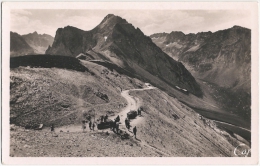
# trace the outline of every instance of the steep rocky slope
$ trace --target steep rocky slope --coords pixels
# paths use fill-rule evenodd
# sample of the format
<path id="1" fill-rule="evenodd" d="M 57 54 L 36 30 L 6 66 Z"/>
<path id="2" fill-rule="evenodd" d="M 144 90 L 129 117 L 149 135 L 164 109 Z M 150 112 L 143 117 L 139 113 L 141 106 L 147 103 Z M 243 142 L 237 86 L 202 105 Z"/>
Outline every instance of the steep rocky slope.
<path id="1" fill-rule="evenodd" d="M 48 126 L 52 123 L 56 126 L 60 126 L 70 124 L 76 124 L 81 123 L 81 119 L 85 119 L 83 115 L 93 114 L 93 110 L 96 110 L 96 116 L 98 117 L 102 114 L 114 114 L 120 110 L 126 101 L 119 94 L 121 84 L 126 88 L 133 88 L 139 82 L 124 76 L 120 76 L 116 71 L 111 72 L 105 67 L 99 67 L 98 76 L 94 73 L 88 70 L 88 68 L 97 67 L 97 64 L 92 63 L 82 71 L 82 66 L 78 66 L 75 70 L 76 62 L 70 60 L 70 65 L 74 66 L 74 68 L 69 67 L 63 67 L 59 63 L 59 68 L 47 66 L 41 66 L 37 65 L 37 68 L 29 65 L 27 67 L 17 66 L 17 65 L 11 68 L 10 82 L 10 121 L 16 125 L 23 126 L 43 123 Z M 43 58 L 40 60 L 50 62 L 51 58 Z M 35 58 L 40 55 L 34 55 Z M 61 61 L 60 63 L 65 63 Z"/>
<path id="2" fill-rule="evenodd" d="M 214 33 L 210 32 L 205 32 L 194 34 L 185 34 L 181 32 L 162 33 L 154 34 L 150 36 L 153 40 L 162 50 L 170 55 L 175 59 L 182 62 L 191 69 L 195 73 L 197 77 L 212 83 L 214 83 L 222 87 L 241 90 L 250 93 L 251 85 L 251 79 L 250 75 L 251 71 L 251 31 L 252 30 L 237 26 L 224 30 L 218 31 Z"/>
<path id="3" fill-rule="evenodd" d="M 205 32 L 194 34 L 185 34 L 181 32 L 161 33 L 151 35 L 152 40 L 165 52 L 170 55 L 174 59 L 182 62 L 197 79 L 204 93 L 207 91 L 218 104 L 222 108 L 227 111 L 235 114 L 250 122 L 251 118 L 251 42 L 251 31 L 252 30 L 237 26 L 233 26 L 232 28 L 218 31 L 213 33 L 211 32 Z"/>
<path id="4" fill-rule="evenodd" d="M 11 57 L 23 55 L 33 54 L 34 52 L 33 48 L 29 46 L 27 42 L 24 40 L 22 36 L 17 33 L 13 32 L 10 32 L 10 55 Z"/>
<path id="5" fill-rule="evenodd" d="M 120 94 L 122 89 L 141 89 L 146 86 L 142 81 L 127 76 L 118 72 L 112 68 L 108 68 L 93 62 L 83 61 L 80 63 L 90 70 L 85 72 L 68 69 L 39 67 L 35 68 L 29 67 L 21 67 L 12 68 L 10 77 L 11 81 L 10 108 L 11 115 L 10 156 L 21 157 L 59 157 L 63 156 L 70 157 L 83 157 L 87 156 L 94 157 L 109 156 L 113 157 L 126 156 L 146 157 L 173 156 L 234 156 L 233 149 L 241 143 L 245 143 L 248 147 L 251 144 L 235 133 L 231 134 L 221 129 L 212 121 L 199 115 L 191 108 L 182 103 L 177 99 L 158 89 L 154 89 L 143 91 L 134 91 L 129 93 L 140 106 L 143 106 L 142 116 L 131 121 L 131 125 L 136 125 L 138 130 L 137 135 L 137 139 L 130 137 L 130 139 L 122 139 L 115 133 L 108 129 L 104 131 L 100 130 L 90 131 L 87 128 L 86 133 L 82 133 L 81 125 L 81 121 L 89 115 L 96 120 L 102 115 L 107 113 L 110 117 L 119 114 L 124 109 L 127 102 Z M 39 131 L 29 130 L 22 128 L 29 124 L 38 124 L 40 123 L 44 124 L 43 130 Z M 50 125 L 55 124 L 55 133 L 50 133 Z M 69 125 L 68 129 L 61 132 L 59 128 Z M 109 100 L 104 100 L 99 94 L 101 93 L 107 96 Z M 121 124 L 120 129 L 125 128 Z"/>
<path id="6" fill-rule="evenodd" d="M 29 45 L 33 48 L 35 53 L 40 54 L 44 54 L 48 47 L 53 44 L 54 39 L 53 37 L 47 34 L 38 34 L 35 30 L 35 32 L 24 35 L 22 35 L 22 36 Z"/>
<path id="7" fill-rule="evenodd" d="M 189 51 L 195 51 L 200 48 L 198 47 L 213 33 L 209 32 L 205 32 L 194 34 L 189 34 L 185 35 L 183 32 L 179 31 L 174 31 L 170 33 L 157 33 L 150 36 L 155 44 L 159 46 L 161 48 L 169 55 L 173 58 L 177 60 L 179 59 L 179 58 L 184 52 Z"/>
<path id="8" fill-rule="evenodd" d="M 155 76 L 162 80 L 173 87 L 178 86 L 189 91 L 198 96 L 202 96 L 201 90 L 195 79 L 193 77 L 180 62 L 177 62 L 171 58 L 155 45 L 149 37 L 145 36 L 139 28 L 136 28 L 125 20 L 115 15 L 108 14 L 97 27 L 89 31 L 85 31 L 72 27 L 68 26 L 64 28 L 60 28 L 57 30 L 53 45 L 46 50 L 46 54 L 54 54 L 71 56 L 75 57 L 82 54 L 86 55 L 87 59 L 104 60 L 108 61 L 135 74 L 138 77 L 144 80 L 149 80 L 152 84 L 153 82 L 152 76 Z"/>

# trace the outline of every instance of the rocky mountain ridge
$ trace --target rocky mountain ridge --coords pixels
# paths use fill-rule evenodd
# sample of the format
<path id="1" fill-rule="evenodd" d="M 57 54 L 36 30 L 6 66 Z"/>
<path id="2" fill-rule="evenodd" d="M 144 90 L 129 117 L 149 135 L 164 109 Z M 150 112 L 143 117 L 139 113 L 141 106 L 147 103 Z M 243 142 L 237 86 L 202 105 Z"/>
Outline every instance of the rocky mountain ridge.
<path id="1" fill-rule="evenodd" d="M 48 46 L 52 45 L 54 38 L 51 36 L 47 34 L 38 34 L 35 30 L 35 32 L 24 35 L 21 35 L 15 32 L 10 32 L 10 49 L 11 57 L 15 56 L 19 56 L 37 54 L 44 54 Z"/>
<path id="2" fill-rule="evenodd" d="M 231 28 L 211 33 L 213 32 L 203 32 L 195 34 L 185 34 L 181 32 L 161 33 L 151 35 L 153 42 L 157 44 L 160 48 L 174 59 L 183 63 L 189 70 L 197 80 L 203 90 L 204 96 L 208 91 L 210 95 L 223 110 L 239 116 L 250 124 L 251 118 L 251 30 L 249 29 L 238 26 L 234 26 Z"/>
<path id="3" fill-rule="evenodd" d="M 149 37 L 145 36 L 139 28 L 136 28 L 121 17 L 109 14 L 102 21 L 102 22 L 93 29 L 89 31 L 84 31 L 74 27 L 68 26 L 63 28 L 59 28 L 56 33 L 53 45 L 46 50 L 46 54 L 71 56 L 75 57 L 81 54 L 83 54 L 96 60 L 107 61 L 111 62 L 122 68 L 126 69 L 131 72 L 144 79 L 153 83 L 151 76 L 155 76 L 166 82 L 168 84 L 172 86 L 178 86 L 189 91 L 194 94 L 200 96 L 202 95 L 200 88 L 193 77 L 183 65 L 179 62 L 177 62 L 171 58 L 155 45 Z"/>
<path id="4" fill-rule="evenodd" d="M 196 76 L 196 77 L 216 84 L 226 88 L 239 89 L 250 92 L 251 84 L 250 86 L 251 80 L 250 76 L 251 68 L 251 30 L 249 29 L 238 26 L 234 26 L 231 28 L 211 33 L 213 32 L 203 32 L 195 34 L 185 34 L 181 32 L 161 33 L 154 34 L 150 36 L 152 39 L 160 48 L 174 59 L 184 63 L 186 67 L 190 68 Z"/>

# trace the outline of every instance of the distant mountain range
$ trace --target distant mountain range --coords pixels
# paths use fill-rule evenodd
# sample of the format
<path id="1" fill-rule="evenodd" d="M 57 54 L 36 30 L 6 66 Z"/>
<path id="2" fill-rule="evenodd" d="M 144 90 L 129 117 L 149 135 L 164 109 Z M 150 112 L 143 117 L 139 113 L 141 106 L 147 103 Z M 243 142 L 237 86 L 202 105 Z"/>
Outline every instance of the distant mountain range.
<path id="1" fill-rule="evenodd" d="M 185 34 L 181 32 L 161 33 L 157 33 L 150 36 L 152 38 L 153 42 L 174 59 L 184 63 L 187 68 L 198 78 L 205 80 L 223 87 L 231 89 L 235 91 L 238 90 L 243 90 L 250 94 L 251 86 L 251 30 L 243 27 L 235 26 L 234 27 L 212 33 L 213 32 L 205 32 L 194 34 Z"/>
<path id="2" fill-rule="evenodd" d="M 42 35 L 37 33 L 37 32 L 26 34 L 28 35 L 19 35 L 19 34 L 14 32 L 10 32 L 10 46 L 11 57 L 16 56 L 26 55 L 33 54 L 44 54 L 49 45 L 52 45 L 54 39 L 52 36 L 45 34 Z"/>
<path id="3" fill-rule="evenodd" d="M 126 20 L 112 14 L 108 14 L 102 21 L 102 22 L 93 29 L 89 31 L 84 31 L 74 27 L 68 26 L 64 28 L 59 28 L 56 33 L 53 45 L 46 50 L 46 54 L 59 55 L 65 55 L 75 57 L 80 56 L 81 58 L 85 55 L 87 59 L 93 59 L 103 61 L 108 61 L 134 74 L 138 77 L 157 85 L 159 87 L 164 85 L 156 83 L 155 79 L 159 79 L 174 87 L 177 86 L 199 96 L 203 95 L 200 88 L 196 81 L 186 68 L 185 68 L 181 62 L 178 62 L 171 58 L 158 47 L 152 41 L 149 37 L 144 35 L 142 31 L 126 21 Z"/>
<path id="4" fill-rule="evenodd" d="M 23 55 L 33 54 L 34 52 L 33 48 L 29 46 L 27 42 L 26 42 L 22 36 L 17 33 L 13 32 L 10 32 L 10 56 L 12 57 L 16 56 Z"/>
<path id="5" fill-rule="evenodd" d="M 48 46 L 52 45 L 52 44 L 54 40 L 55 39 L 51 36 L 47 34 L 41 34 L 43 35 L 36 33 L 38 32 L 32 32 L 34 33 L 30 33 L 26 35 L 22 35 L 22 36 L 25 40 L 34 50 L 34 52 L 40 54 L 44 54 L 48 47 Z"/>

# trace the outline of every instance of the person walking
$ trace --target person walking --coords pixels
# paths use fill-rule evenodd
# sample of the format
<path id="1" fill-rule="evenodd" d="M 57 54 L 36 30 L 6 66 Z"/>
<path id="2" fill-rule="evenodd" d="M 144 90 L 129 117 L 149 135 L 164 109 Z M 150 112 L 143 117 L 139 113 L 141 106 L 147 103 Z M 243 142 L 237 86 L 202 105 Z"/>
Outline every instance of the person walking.
<path id="1" fill-rule="evenodd" d="M 125 125 L 128 130 L 128 118 L 126 118 L 125 121 Z"/>
<path id="2" fill-rule="evenodd" d="M 103 122 L 104 118 L 103 114 L 101 117 L 101 124 Z"/>
<path id="3" fill-rule="evenodd" d="M 52 124 L 51 127 L 51 132 L 53 138 L 55 136 L 54 131 L 54 124 Z"/>
<path id="4" fill-rule="evenodd" d="M 116 122 L 120 122 L 120 119 L 119 114 L 115 119 Z"/>
<path id="5" fill-rule="evenodd" d="M 133 132 L 136 139 L 136 134 L 137 132 L 136 125 L 133 129 Z"/>
<path id="6" fill-rule="evenodd" d="M 130 121 L 128 120 L 127 127 L 128 131 L 130 128 Z"/>
<path id="7" fill-rule="evenodd" d="M 107 113 L 104 118 L 104 122 L 107 122 L 108 117 Z"/>
<path id="8" fill-rule="evenodd" d="M 110 123 L 110 130 L 114 130 L 114 121 L 113 119 Z"/>
<path id="9" fill-rule="evenodd" d="M 119 122 L 116 122 L 116 132 L 118 135 L 119 127 Z"/>
<path id="10" fill-rule="evenodd" d="M 95 122 L 93 122 L 92 126 L 93 132 L 95 127 Z"/>
<path id="11" fill-rule="evenodd" d="M 86 126 L 86 122 L 84 121 L 82 121 L 82 126 L 83 132 L 85 132 Z"/>
<path id="12" fill-rule="evenodd" d="M 90 120 L 89 125 L 89 129 L 92 130 L 92 122 Z"/>
<path id="13" fill-rule="evenodd" d="M 54 132 L 54 124 L 52 124 L 51 127 L 51 132 Z"/>
<path id="14" fill-rule="evenodd" d="M 130 127 L 130 121 L 127 117 L 126 119 L 126 123 L 125 121 L 126 125 L 126 127 L 129 131 Z"/>
<path id="15" fill-rule="evenodd" d="M 141 112 L 142 108 L 140 106 L 138 109 L 138 115 L 141 116 Z"/>
<path id="16" fill-rule="evenodd" d="M 116 123 L 118 122 L 114 121 L 113 122 L 113 132 L 115 132 L 116 127 Z"/>

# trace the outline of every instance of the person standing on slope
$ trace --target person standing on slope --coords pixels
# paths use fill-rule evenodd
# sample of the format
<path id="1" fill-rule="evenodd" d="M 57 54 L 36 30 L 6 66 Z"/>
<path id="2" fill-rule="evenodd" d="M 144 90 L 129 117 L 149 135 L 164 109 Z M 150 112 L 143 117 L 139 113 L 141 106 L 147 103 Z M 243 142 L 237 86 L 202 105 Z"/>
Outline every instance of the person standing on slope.
<path id="1" fill-rule="evenodd" d="M 92 122 L 90 120 L 89 125 L 89 129 L 92 130 Z"/>
<path id="2" fill-rule="evenodd" d="M 119 127 L 119 122 L 116 122 L 116 132 L 118 135 Z"/>
<path id="3" fill-rule="evenodd" d="M 140 110 L 139 112 L 140 108 L 138 108 L 137 113 L 138 116 L 139 114 Z"/>
<path id="4" fill-rule="evenodd" d="M 94 121 L 92 126 L 93 132 L 95 127 L 95 123 Z"/>
<path id="5" fill-rule="evenodd" d="M 103 122 L 104 118 L 103 114 L 101 117 L 101 124 Z"/>
<path id="6" fill-rule="evenodd" d="M 54 124 L 52 124 L 51 127 L 51 132 L 54 132 Z"/>
<path id="7" fill-rule="evenodd" d="M 125 125 L 128 130 L 128 119 L 126 117 L 125 121 Z"/>
<path id="8" fill-rule="evenodd" d="M 86 126 L 86 122 L 84 121 L 82 121 L 82 126 L 83 132 L 85 132 Z"/>
<path id="9" fill-rule="evenodd" d="M 133 129 L 133 133 L 134 133 L 136 139 L 136 131 L 137 133 L 136 125 Z"/>
<path id="10" fill-rule="evenodd" d="M 54 129 L 54 123 L 53 125 L 52 123 L 51 128 L 52 137 L 56 137 L 57 136 L 53 133 L 55 132 Z"/>
<path id="11" fill-rule="evenodd" d="M 115 122 L 120 122 L 120 118 L 119 115 L 115 118 Z"/>
<path id="12" fill-rule="evenodd" d="M 108 117 L 107 113 L 104 118 L 104 122 L 107 122 Z"/>

